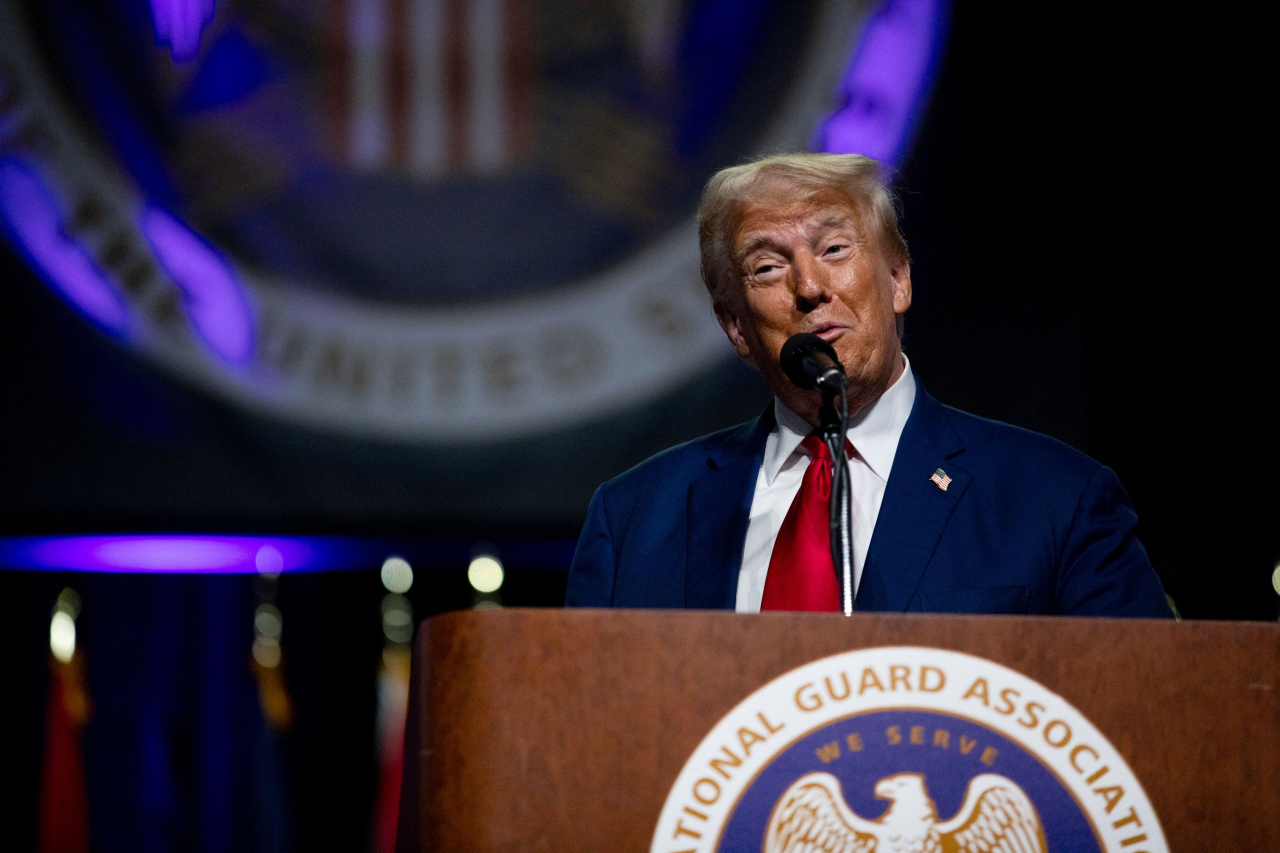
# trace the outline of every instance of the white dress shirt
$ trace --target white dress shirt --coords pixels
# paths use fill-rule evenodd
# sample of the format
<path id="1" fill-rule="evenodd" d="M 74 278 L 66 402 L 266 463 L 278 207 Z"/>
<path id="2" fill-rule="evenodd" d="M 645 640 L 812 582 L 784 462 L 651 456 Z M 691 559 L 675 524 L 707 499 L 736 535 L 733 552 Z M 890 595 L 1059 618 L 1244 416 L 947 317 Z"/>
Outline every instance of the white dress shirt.
<path id="1" fill-rule="evenodd" d="M 776 425 L 768 436 L 752 502 L 736 596 L 736 612 L 751 613 L 759 612 L 773 547 L 787 513 L 797 493 L 812 456 L 800 444 L 814 428 L 775 398 L 774 407 Z M 870 406 L 851 419 L 847 436 L 855 451 L 849 462 L 853 508 L 853 570 L 856 593 L 901 433 L 913 407 L 916 385 L 909 363 L 904 355 L 905 368 L 899 378 Z"/>

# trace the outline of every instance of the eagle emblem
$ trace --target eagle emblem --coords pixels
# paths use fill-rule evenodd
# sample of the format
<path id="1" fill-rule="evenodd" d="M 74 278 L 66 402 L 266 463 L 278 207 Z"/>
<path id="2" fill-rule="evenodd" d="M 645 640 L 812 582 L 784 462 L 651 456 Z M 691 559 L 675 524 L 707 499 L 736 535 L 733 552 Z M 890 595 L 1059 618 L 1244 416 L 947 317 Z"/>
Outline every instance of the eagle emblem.
<path id="1" fill-rule="evenodd" d="M 877 798 L 891 800 L 888 810 L 877 820 L 867 820 L 854 813 L 845 802 L 839 780 L 830 774 L 818 772 L 802 776 L 781 795 L 771 814 L 762 853 L 960 853 L 1046 853 L 1047 847 L 1039 816 L 1025 792 L 1013 781 L 998 774 L 982 774 L 970 781 L 963 804 L 955 816 L 945 821 L 939 820 L 921 774 L 903 773 L 879 779 L 874 790 Z"/>

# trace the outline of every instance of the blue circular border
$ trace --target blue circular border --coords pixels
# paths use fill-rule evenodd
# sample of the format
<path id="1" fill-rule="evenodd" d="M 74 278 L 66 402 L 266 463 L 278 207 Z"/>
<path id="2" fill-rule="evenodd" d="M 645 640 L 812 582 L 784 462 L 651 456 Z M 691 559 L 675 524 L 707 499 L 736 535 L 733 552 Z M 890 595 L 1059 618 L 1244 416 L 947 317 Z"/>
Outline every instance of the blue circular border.
<path id="1" fill-rule="evenodd" d="M 922 773 L 941 822 L 950 819 L 961 808 L 970 780 L 983 773 L 1004 775 L 1022 787 L 1040 814 L 1048 849 L 1054 853 L 1101 853 L 1103 846 L 1079 802 L 1056 774 L 1035 755 L 1005 735 L 971 719 L 932 710 L 903 708 L 862 712 L 843 717 L 808 732 L 785 747 L 749 782 L 731 809 L 715 849 L 724 853 L 759 852 L 771 813 L 779 798 L 795 780 L 810 772 L 828 772 L 840 780 L 848 807 L 865 819 L 876 820 L 886 811 L 887 803 L 874 797 L 873 790 L 878 780 L 898 773 Z M 840 754 L 824 762 L 817 753 L 820 748 L 834 742 Z M 933 744 L 936 729 L 948 732 L 948 747 Z M 853 733 L 860 735 L 861 751 L 850 751 L 847 739 Z M 923 727 L 923 744 L 911 743 L 912 727 Z M 981 761 L 987 746 L 997 749 L 990 764 Z M 961 736 L 974 742 L 968 754 L 961 754 Z M 889 727 L 898 726 L 899 743 L 890 743 Z"/>

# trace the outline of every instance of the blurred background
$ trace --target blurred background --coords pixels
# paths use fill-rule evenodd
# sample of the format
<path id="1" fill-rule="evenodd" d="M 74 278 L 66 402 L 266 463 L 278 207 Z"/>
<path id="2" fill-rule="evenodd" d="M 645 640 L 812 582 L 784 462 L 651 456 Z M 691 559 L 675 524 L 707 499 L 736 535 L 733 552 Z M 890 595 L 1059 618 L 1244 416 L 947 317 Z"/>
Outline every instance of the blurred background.
<path id="1" fill-rule="evenodd" d="M 13 850 L 383 851 L 393 835 L 409 645 L 419 619 L 469 607 L 559 606 L 584 510 L 596 485 L 669 445 L 758 415 L 770 394 L 722 341 L 697 277 L 693 212 L 701 186 L 715 169 L 775 150 L 853 151 L 893 163 L 915 270 L 905 347 L 927 389 L 946 404 L 1053 435 L 1116 469 L 1137 506 L 1142 542 L 1185 619 L 1276 619 L 1280 604 L 1274 357 L 1262 231 L 1275 165 L 1260 145 L 1256 34 L 1207 10 L 1174 21 L 1071 7 L 798 0 L 0 0 L 0 626 L 3 822 Z"/>

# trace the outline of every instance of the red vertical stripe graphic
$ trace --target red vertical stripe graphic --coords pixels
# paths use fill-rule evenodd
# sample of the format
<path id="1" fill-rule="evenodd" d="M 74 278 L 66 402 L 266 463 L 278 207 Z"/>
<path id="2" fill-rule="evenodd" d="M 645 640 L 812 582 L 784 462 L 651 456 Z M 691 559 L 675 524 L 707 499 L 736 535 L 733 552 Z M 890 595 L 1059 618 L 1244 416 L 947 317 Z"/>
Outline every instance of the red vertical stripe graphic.
<path id="1" fill-rule="evenodd" d="M 467 93 L 469 78 L 469 41 L 467 28 L 468 0 L 448 0 L 447 8 L 445 82 L 447 97 L 448 148 L 450 165 L 456 169 L 464 166 L 466 162 L 468 124 Z"/>
<path id="2" fill-rule="evenodd" d="M 321 76 L 322 94 L 328 142 L 326 146 L 337 161 L 344 162 L 349 158 L 351 84 L 350 77 L 352 72 L 346 24 L 349 11 L 347 0 L 328 0 L 322 25 L 321 40 L 322 71 Z"/>
<path id="3" fill-rule="evenodd" d="M 410 76 L 410 51 L 409 0 L 387 0 L 388 26 L 390 41 L 387 53 L 387 107 L 389 122 L 388 162 L 400 167 L 407 165 L 409 146 Z"/>
<path id="4" fill-rule="evenodd" d="M 76 657 L 68 664 L 51 658 L 50 686 L 46 718 L 45 740 L 39 796 L 39 853 L 89 853 L 87 788 L 81 734 L 89 715 L 89 705 L 84 686 L 82 657 Z"/>
<path id="5" fill-rule="evenodd" d="M 506 145 L 508 162 L 517 162 L 531 149 L 532 125 L 535 95 L 532 41 L 534 23 L 528 0 L 506 0 L 506 16 L 508 24 L 505 31 L 505 68 L 508 124 Z"/>

